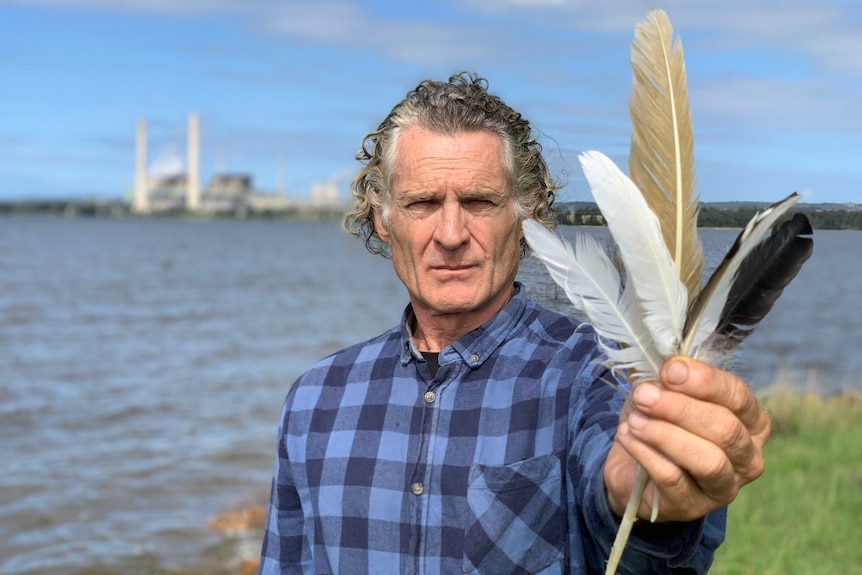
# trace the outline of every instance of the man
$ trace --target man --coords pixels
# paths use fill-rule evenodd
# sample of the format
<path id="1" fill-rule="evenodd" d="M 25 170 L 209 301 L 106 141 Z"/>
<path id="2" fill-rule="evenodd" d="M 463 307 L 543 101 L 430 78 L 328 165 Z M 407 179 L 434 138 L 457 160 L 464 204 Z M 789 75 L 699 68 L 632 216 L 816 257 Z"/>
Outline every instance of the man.
<path id="1" fill-rule="evenodd" d="M 769 421 L 745 384 L 729 374 L 685 358 L 668 361 L 661 372 L 662 386 L 642 384 L 628 408 L 612 374 L 602 366 L 592 327 L 546 310 L 529 300 L 515 278 L 524 247 L 520 223 L 530 216 L 549 226 L 555 186 L 527 121 L 488 91 L 486 81 L 463 73 L 445 82 L 423 81 L 365 140 L 358 158 L 366 164 L 352 185 L 359 207 L 345 219 L 347 229 L 364 239 L 370 251 L 390 256 L 410 298 L 401 326 L 322 360 L 294 384 L 286 398 L 279 434 L 278 455 L 260 573 L 543 573 L 601 573 L 640 463 L 653 479 L 638 515 L 647 519 L 655 490 L 661 499 L 659 523 L 638 522 L 619 569 L 624 573 L 705 573 L 724 534 L 724 506 L 762 471 L 761 449 L 769 434 Z"/>

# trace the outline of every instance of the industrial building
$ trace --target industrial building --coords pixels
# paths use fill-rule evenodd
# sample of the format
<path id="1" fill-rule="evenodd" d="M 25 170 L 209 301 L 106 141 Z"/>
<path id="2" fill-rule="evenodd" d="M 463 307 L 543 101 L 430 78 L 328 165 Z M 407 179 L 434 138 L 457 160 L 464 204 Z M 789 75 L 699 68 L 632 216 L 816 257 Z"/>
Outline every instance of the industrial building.
<path id="1" fill-rule="evenodd" d="M 197 115 L 193 114 L 188 117 L 187 138 L 187 172 L 153 178 L 148 172 L 148 154 L 147 125 L 145 120 L 138 120 L 136 134 L 136 164 L 135 185 L 132 198 L 132 212 L 142 215 L 175 212 L 186 212 L 207 214 L 224 213 L 246 213 L 260 211 L 281 211 L 295 206 L 284 193 L 265 193 L 254 190 L 253 175 L 244 173 L 226 173 L 216 174 L 206 187 L 200 188 L 200 123 Z M 317 205 L 338 205 L 338 195 L 334 184 L 316 184 L 312 202 Z"/>

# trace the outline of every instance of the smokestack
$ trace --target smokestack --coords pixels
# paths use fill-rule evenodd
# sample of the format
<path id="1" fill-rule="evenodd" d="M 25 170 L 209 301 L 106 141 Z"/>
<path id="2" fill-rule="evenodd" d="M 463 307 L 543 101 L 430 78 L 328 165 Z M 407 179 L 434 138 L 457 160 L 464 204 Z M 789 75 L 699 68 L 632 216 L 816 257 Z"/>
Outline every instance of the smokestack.
<path id="1" fill-rule="evenodd" d="M 200 208 L 199 163 L 200 158 L 199 141 L 199 120 L 197 115 L 193 114 L 188 117 L 188 135 L 187 184 L 186 207 L 188 211 L 196 211 Z"/>
<path id="2" fill-rule="evenodd" d="M 147 128 L 145 119 L 141 119 L 137 122 L 136 139 L 136 175 L 132 209 L 136 213 L 145 213 L 149 211 L 147 169 Z"/>

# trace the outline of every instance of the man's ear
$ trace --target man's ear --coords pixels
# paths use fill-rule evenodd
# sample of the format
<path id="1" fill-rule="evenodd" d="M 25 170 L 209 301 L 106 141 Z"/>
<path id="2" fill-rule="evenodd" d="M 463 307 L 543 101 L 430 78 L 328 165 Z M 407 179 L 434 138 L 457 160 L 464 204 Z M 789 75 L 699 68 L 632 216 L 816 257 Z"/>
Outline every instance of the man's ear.
<path id="1" fill-rule="evenodd" d="M 379 209 L 375 209 L 373 213 L 374 223 L 374 228 L 377 234 L 381 240 L 387 244 L 390 244 L 390 239 L 391 235 L 389 229 L 384 225 Z"/>

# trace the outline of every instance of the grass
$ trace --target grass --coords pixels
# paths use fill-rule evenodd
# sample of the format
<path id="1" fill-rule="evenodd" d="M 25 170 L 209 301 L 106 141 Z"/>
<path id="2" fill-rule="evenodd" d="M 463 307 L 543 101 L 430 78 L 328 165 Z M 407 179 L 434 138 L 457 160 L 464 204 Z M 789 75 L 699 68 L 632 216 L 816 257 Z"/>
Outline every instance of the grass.
<path id="1" fill-rule="evenodd" d="M 773 434 L 765 449 L 766 470 L 762 477 L 741 491 L 736 501 L 730 506 L 726 541 L 717 553 L 711 575 L 813 575 L 862 573 L 862 542 L 859 537 L 862 526 L 862 392 L 825 399 L 814 394 L 801 394 L 778 386 L 763 401 L 773 421 Z"/>

